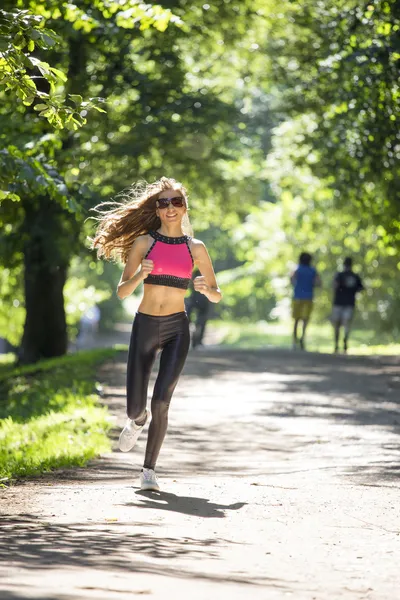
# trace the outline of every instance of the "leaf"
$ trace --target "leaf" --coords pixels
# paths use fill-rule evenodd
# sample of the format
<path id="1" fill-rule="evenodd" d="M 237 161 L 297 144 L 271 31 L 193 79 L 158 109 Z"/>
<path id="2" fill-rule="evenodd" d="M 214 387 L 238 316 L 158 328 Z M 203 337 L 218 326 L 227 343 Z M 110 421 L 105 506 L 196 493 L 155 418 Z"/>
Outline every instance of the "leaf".
<path id="1" fill-rule="evenodd" d="M 75 120 L 71 118 L 71 120 L 67 120 L 64 125 L 65 125 L 66 128 L 72 131 L 75 131 L 79 129 L 79 126 Z"/>
<path id="2" fill-rule="evenodd" d="M 32 60 L 33 57 L 31 57 L 27 55 L 23 55 L 22 59 L 25 66 L 30 69 L 33 69 L 35 65 L 33 61 Z"/>
<path id="3" fill-rule="evenodd" d="M 35 97 L 33 94 L 32 96 L 28 95 L 24 98 L 23 103 L 26 106 L 31 106 L 35 99 Z"/>
<path id="4" fill-rule="evenodd" d="M 8 50 L 10 45 L 7 39 L 6 40 L 4 36 L 3 38 L 0 32 L 0 52 L 3 52 Z"/>
<path id="5" fill-rule="evenodd" d="M 41 40 L 41 33 L 40 33 L 36 30 L 32 30 L 30 34 L 31 39 L 38 41 Z"/>
<path id="6" fill-rule="evenodd" d="M 60 70 L 53 67 L 49 67 L 49 70 L 53 73 L 60 79 L 64 82 L 68 81 L 67 80 L 67 76 Z"/>
<path id="7" fill-rule="evenodd" d="M 0 190 L 0 202 L 5 199 L 11 200 L 11 201 L 15 202 L 20 200 L 20 196 L 17 194 L 10 191 L 2 190 Z"/>
<path id="8" fill-rule="evenodd" d="M 41 38 L 42 36 L 42 39 L 48 46 L 53 47 L 56 43 L 56 41 L 51 37 L 45 33 L 42 33 Z"/>
<path id="9" fill-rule="evenodd" d="M 67 202 L 68 210 L 71 212 L 78 212 L 79 208 L 79 206 L 76 201 L 72 196 L 70 196 L 67 198 Z"/>
<path id="10" fill-rule="evenodd" d="M 21 49 L 26 45 L 26 41 L 24 35 L 19 31 L 15 36 L 13 39 L 13 44 L 17 49 Z"/>
<path id="11" fill-rule="evenodd" d="M 75 94 L 69 94 L 69 98 L 76 104 L 81 104 L 83 100 L 82 96 Z"/>
<path id="12" fill-rule="evenodd" d="M 41 103 L 36 105 L 35 104 L 34 110 L 37 111 L 47 110 L 48 109 L 48 105 Z"/>
<path id="13" fill-rule="evenodd" d="M 47 117 L 46 118 L 53 114 L 53 112 L 51 108 L 45 108 L 47 109 L 42 112 L 41 111 L 39 116 L 43 117 Z"/>

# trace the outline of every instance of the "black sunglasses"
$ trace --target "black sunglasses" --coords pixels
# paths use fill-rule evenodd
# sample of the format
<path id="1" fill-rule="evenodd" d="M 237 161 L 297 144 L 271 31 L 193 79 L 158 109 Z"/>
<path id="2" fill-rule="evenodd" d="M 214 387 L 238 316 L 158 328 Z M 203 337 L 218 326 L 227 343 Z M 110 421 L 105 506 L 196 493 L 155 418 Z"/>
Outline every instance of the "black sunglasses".
<path id="1" fill-rule="evenodd" d="M 183 207 L 184 205 L 184 200 L 182 196 L 176 196 L 178 197 L 168 198 L 159 198 L 157 201 L 157 207 L 160 209 L 164 209 L 168 208 L 170 203 L 175 207 Z"/>

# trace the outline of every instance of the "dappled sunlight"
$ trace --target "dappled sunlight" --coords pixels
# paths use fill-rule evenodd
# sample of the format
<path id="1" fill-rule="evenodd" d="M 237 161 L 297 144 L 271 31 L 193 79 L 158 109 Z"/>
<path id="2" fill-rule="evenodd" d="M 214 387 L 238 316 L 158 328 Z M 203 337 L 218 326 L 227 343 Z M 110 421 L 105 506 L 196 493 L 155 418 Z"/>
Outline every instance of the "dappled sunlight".
<path id="1" fill-rule="evenodd" d="M 365 478 L 396 482 L 398 474 L 400 439 L 397 426 L 400 421 L 398 390 L 398 361 L 394 358 L 356 358 L 272 350 L 245 352 L 215 348 L 189 354 L 185 369 L 172 400 L 169 418 L 169 428 L 160 456 L 158 470 L 163 477 L 190 476 L 210 473 L 236 476 L 246 474 L 263 475 L 303 470 L 334 469 L 337 476 L 346 477 L 356 474 L 358 481 L 365 473 Z M 134 482 L 142 460 L 146 437 L 146 430 L 134 450 L 126 455 L 117 451 L 98 461 L 92 461 L 88 469 L 79 476 L 88 480 L 123 481 L 127 477 Z M 119 359 L 102 370 L 102 374 L 111 384 L 104 387 L 101 400 L 110 406 L 115 414 L 111 437 L 115 446 L 125 415 L 125 384 L 126 354 L 121 354 Z M 77 473 L 66 471 L 59 476 L 63 480 L 75 480 Z M 150 390 L 156 377 L 153 371 Z"/>
<path id="2" fill-rule="evenodd" d="M 101 370 L 102 400 L 114 411 L 113 452 L 92 461 L 86 469 L 64 469 L 5 491 L 9 512 L 4 512 L 3 527 L 7 540 L 0 553 L 3 563 L 15 566 L 5 599 L 13 600 L 12 591 L 23 568 L 24 581 L 37 588 L 45 571 L 47 585 L 58 588 L 74 574 L 69 600 L 78 600 L 87 593 L 95 593 L 100 600 L 113 600 L 130 591 L 140 594 L 150 590 L 158 598 L 172 595 L 178 580 L 181 590 L 198 589 L 200 600 L 226 584 L 241 597 L 265 598 L 265 592 L 289 593 L 306 600 L 314 590 L 312 582 L 320 579 L 335 598 L 338 579 L 349 585 L 375 570 L 374 554 L 377 542 L 388 557 L 384 573 L 393 579 L 399 568 L 394 556 L 398 527 L 397 495 L 400 484 L 400 438 L 393 420 L 398 417 L 396 359 L 367 359 L 294 353 L 277 350 L 245 352 L 213 348 L 190 354 L 171 404 L 168 432 L 157 465 L 161 492 L 140 492 L 138 479 L 146 441 L 146 430 L 131 453 L 122 453 L 116 449 L 116 441 L 125 413 L 124 400 L 126 351 Z"/>
<path id="3" fill-rule="evenodd" d="M 44 523 L 31 514 L 21 514 L 19 518 L 3 515 L 2 524 L 3 530 L 14 533 L 0 551 L 1 563 L 6 558 L 12 561 L 14 566 L 26 569 L 28 580 L 45 574 L 49 585 L 55 577 L 61 583 L 64 569 L 74 569 L 79 582 L 72 587 L 71 592 L 90 581 L 91 590 L 100 589 L 106 574 L 113 577 L 118 573 L 117 592 L 122 580 L 127 585 L 135 574 L 135 582 L 140 574 L 152 575 L 152 587 L 157 576 L 170 579 L 177 578 L 181 580 L 218 583 L 228 582 L 246 585 L 288 589 L 289 583 L 259 573 L 247 574 L 243 572 L 227 572 L 220 568 L 221 551 L 230 546 L 235 547 L 235 541 L 229 539 L 199 536 L 194 538 L 189 534 L 178 537 L 166 536 L 159 528 L 155 535 L 145 522 L 125 522 L 114 519 L 114 524 L 69 522 L 61 523 Z M 225 507 L 210 504 L 209 510 L 240 508 L 239 504 Z M 206 516 L 224 516 L 210 512 Z M 157 503 L 149 500 L 146 505 L 151 509 L 151 502 Z M 168 582 L 163 578 L 164 589 Z M 135 528 L 127 532 L 127 526 Z M 215 563 L 215 568 L 209 567 Z"/>
<path id="4" fill-rule="evenodd" d="M 396 0 L 361 3 L 240 0 L 149 2 L 126 0 L 67 2 L 7 1 L 0 12 L 0 204 L 1 251 L 0 356 L 0 503 L 3 537 L 0 549 L 1 600 L 129 600 L 143 595 L 154 600 L 283 600 L 342 600 L 395 598 L 399 585 L 400 392 L 399 47 L 400 14 Z M 148 418 L 131 452 L 120 452 L 118 438 L 126 420 L 127 355 L 134 317 L 140 307 L 157 324 L 159 315 L 181 312 L 186 302 L 192 343 L 177 387 L 173 368 L 183 347 L 169 348 L 162 365 L 169 385 L 156 385 L 159 419 L 154 420 L 147 452 Z M 158 229 L 163 241 L 186 244 L 187 271 L 179 256 L 151 265 L 150 239 Z M 140 492 L 140 472 L 146 452 L 146 466 L 156 466 L 160 492 Z M 133 418 L 143 417 L 146 391 L 137 377 L 144 365 L 138 362 L 128 376 L 142 396 Z M 148 408 L 160 363 L 157 357 L 150 382 Z M 302 277 L 296 262 L 315 266 Z M 130 422 L 122 438 L 134 439 Z"/>
<path id="5" fill-rule="evenodd" d="M 315 469 L 334 468 L 338 475 L 346 476 L 358 470 L 376 478 L 395 480 L 400 442 L 398 427 L 400 417 L 398 393 L 398 361 L 394 358 L 360 358 L 310 354 L 294 354 L 289 351 L 268 350 L 248 352 L 215 349 L 190 354 L 171 404 L 168 433 L 160 457 L 159 472 L 172 476 L 176 473 L 191 475 L 210 472 L 237 475 L 245 473 L 272 473 L 306 468 Z M 139 465 L 146 441 L 143 436 L 131 455 L 123 456 L 117 452 L 115 458 L 120 466 L 115 470 L 114 477 L 121 478 L 124 467 Z M 112 399 L 123 411 L 123 386 Z M 113 461 L 102 467 L 106 479 L 113 478 Z M 115 382 L 123 376 L 123 357 L 114 372 Z M 378 447 L 381 461 L 375 460 Z M 196 421 L 192 418 L 195 407 Z M 106 397 L 112 393 L 106 389 Z"/>

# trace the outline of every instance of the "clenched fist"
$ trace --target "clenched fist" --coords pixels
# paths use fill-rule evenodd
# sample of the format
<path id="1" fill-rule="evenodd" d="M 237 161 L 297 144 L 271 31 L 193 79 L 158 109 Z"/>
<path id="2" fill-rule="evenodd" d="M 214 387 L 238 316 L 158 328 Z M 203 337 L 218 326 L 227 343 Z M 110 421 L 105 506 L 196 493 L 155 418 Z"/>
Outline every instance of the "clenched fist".
<path id="1" fill-rule="evenodd" d="M 149 274 L 150 274 L 154 267 L 154 263 L 152 260 L 144 259 L 143 259 L 141 263 L 141 274 L 144 280 L 145 279 L 146 279 Z"/>
<path id="2" fill-rule="evenodd" d="M 193 281 L 194 289 L 199 292 L 205 295 L 206 295 L 210 288 L 209 287 L 206 283 L 205 277 L 203 276 L 196 276 Z"/>

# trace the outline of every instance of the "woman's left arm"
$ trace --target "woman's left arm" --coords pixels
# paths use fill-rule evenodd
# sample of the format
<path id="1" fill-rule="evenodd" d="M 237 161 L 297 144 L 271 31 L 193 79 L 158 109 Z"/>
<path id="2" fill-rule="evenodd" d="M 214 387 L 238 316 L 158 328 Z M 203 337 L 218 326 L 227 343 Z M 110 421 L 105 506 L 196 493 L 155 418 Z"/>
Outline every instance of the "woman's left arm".
<path id="1" fill-rule="evenodd" d="M 222 298 L 222 294 L 218 286 L 210 257 L 204 243 L 198 240 L 193 239 L 191 245 L 191 250 L 195 266 L 199 269 L 201 276 L 196 277 L 193 282 L 195 290 L 203 294 L 213 303 L 218 303 Z"/>

